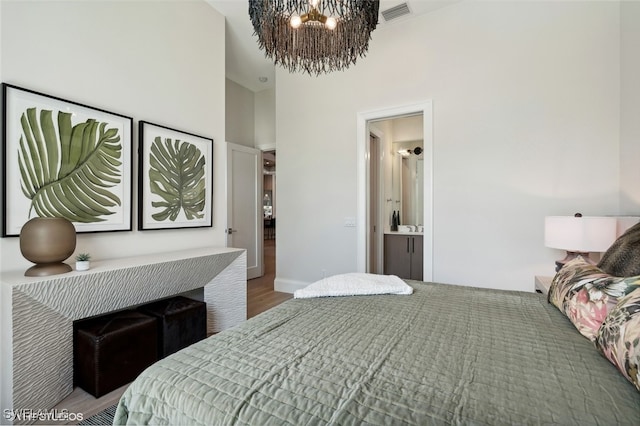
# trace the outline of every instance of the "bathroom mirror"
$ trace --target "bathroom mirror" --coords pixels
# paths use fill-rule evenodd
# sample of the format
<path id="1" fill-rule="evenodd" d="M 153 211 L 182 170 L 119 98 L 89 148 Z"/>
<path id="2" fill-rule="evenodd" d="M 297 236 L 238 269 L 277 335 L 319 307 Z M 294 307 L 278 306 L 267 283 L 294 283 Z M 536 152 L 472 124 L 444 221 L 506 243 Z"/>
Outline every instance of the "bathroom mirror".
<path id="1" fill-rule="evenodd" d="M 413 140 L 415 141 L 397 142 L 393 142 L 392 181 L 392 210 L 400 211 L 400 223 L 408 225 L 423 225 L 424 212 L 423 199 L 424 171 L 423 144 L 423 140 Z"/>

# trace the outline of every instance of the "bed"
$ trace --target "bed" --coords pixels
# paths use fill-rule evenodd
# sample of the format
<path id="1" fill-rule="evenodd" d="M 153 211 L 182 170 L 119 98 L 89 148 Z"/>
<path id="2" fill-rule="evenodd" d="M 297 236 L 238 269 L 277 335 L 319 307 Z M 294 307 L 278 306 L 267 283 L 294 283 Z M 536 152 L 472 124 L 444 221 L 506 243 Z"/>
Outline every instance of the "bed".
<path id="1" fill-rule="evenodd" d="M 640 420 L 640 392 L 576 329 L 570 320 L 541 294 L 408 281 L 414 292 L 410 295 L 378 295 L 292 299 L 238 326 L 199 342 L 151 366 L 130 385 L 119 402 L 113 424 L 248 425 L 350 425 L 361 424 L 382 425 L 409 424 L 512 425 L 516 424 L 637 425 Z"/>

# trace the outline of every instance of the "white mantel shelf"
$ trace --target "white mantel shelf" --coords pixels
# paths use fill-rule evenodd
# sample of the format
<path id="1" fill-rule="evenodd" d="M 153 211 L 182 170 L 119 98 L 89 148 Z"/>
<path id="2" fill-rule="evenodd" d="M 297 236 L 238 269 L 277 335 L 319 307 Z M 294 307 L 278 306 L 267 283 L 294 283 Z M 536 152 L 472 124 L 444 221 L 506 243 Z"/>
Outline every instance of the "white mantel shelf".
<path id="1" fill-rule="evenodd" d="M 142 304 L 204 287 L 204 300 L 207 305 L 207 328 L 209 333 L 221 331 L 246 320 L 246 251 L 242 249 L 211 247 L 112 260 L 92 261 L 90 270 L 43 277 L 24 277 L 24 271 L 1 272 L 0 277 L 2 303 L 0 335 L 2 343 L 1 409 L 28 410 L 45 410 L 53 407 L 73 390 L 73 321 Z"/>

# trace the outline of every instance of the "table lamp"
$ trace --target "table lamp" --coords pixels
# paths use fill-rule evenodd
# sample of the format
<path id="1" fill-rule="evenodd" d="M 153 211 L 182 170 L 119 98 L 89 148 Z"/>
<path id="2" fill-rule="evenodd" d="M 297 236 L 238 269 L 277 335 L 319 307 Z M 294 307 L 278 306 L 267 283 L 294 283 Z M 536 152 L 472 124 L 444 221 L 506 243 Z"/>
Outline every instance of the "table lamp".
<path id="1" fill-rule="evenodd" d="M 605 217 L 585 216 L 577 213 L 573 216 L 551 216 L 545 217 L 545 247 L 566 250 L 566 257 L 555 262 L 557 272 L 568 262 L 578 256 L 582 256 L 588 263 L 596 264 L 589 256 L 589 252 L 605 252 L 615 240 L 617 235 L 617 221 L 615 217 Z"/>

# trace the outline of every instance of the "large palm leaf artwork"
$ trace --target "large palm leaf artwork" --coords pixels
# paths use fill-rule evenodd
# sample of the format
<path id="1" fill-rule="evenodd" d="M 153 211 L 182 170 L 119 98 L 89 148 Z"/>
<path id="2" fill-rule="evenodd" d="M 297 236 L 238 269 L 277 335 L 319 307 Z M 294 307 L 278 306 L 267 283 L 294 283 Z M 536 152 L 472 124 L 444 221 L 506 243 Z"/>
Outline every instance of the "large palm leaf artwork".
<path id="1" fill-rule="evenodd" d="M 150 148 L 149 167 L 149 188 L 152 193 L 160 197 L 163 201 L 152 201 L 151 206 L 160 210 L 150 216 L 157 221 L 176 220 L 182 210 L 187 220 L 195 220 L 203 218 L 206 201 L 205 158 L 200 149 L 194 144 L 177 139 L 165 138 L 164 142 L 160 136 L 154 138 Z"/>
<path id="2" fill-rule="evenodd" d="M 34 212 L 40 217 L 64 217 L 73 222 L 92 223 L 105 221 L 107 216 L 114 214 L 113 207 L 122 205 L 120 198 L 109 189 L 121 183 L 121 165 L 122 147 L 118 130 L 92 118 L 74 125 L 72 121 L 72 113 L 57 111 L 57 127 L 54 123 L 54 112 L 43 108 L 38 115 L 36 108 L 28 108 L 21 116 L 22 133 L 19 144 L 19 163 L 22 193 L 31 200 L 29 216 Z"/>

